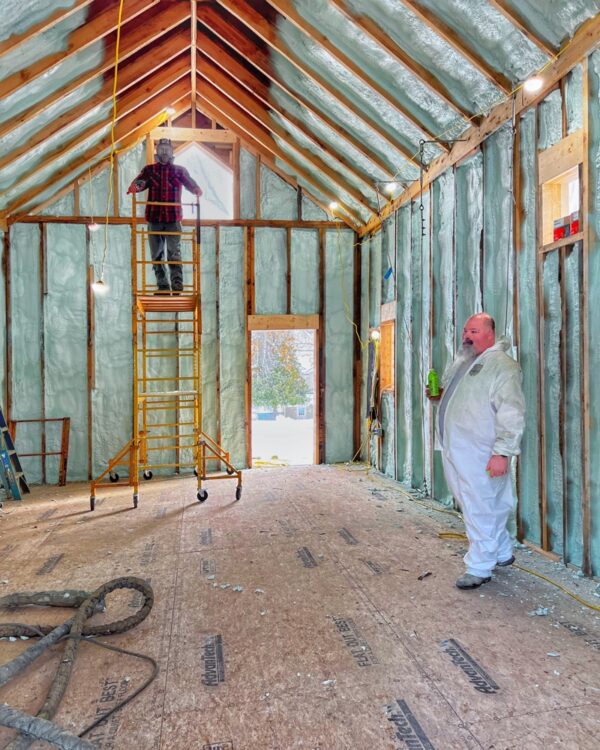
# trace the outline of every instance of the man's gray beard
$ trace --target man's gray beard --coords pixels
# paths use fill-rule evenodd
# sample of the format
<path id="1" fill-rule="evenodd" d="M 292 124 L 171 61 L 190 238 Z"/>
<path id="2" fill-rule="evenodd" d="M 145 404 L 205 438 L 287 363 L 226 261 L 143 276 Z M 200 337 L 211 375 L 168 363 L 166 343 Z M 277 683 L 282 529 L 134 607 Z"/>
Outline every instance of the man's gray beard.
<path id="1" fill-rule="evenodd" d="M 474 348 L 472 344 L 466 344 L 462 343 L 459 353 L 462 358 L 467 359 L 475 358 L 476 354 Z"/>

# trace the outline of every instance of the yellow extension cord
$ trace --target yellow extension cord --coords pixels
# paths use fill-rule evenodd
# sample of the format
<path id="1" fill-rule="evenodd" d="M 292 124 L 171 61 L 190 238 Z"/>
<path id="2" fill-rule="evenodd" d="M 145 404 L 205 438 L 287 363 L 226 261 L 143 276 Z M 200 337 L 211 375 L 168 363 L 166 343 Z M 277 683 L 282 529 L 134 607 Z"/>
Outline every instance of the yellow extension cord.
<path id="1" fill-rule="evenodd" d="M 514 562 L 512 567 L 537 577 L 547 582 L 556 587 L 584 606 L 600 613 L 600 606 L 591 603 L 584 600 L 559 583 L 542 574 L 527 568 L 525 568 Z M 457 532 L 438 532 L 438 537 L 442 539 L 451 539 L 455 540 L 468 541 L 465 534 Z M 454 511 L 436 508 L 428 505 L 417 500 L 417 503 L 429 509 L 451 514 L 460 517 L 460 515 Z"/>

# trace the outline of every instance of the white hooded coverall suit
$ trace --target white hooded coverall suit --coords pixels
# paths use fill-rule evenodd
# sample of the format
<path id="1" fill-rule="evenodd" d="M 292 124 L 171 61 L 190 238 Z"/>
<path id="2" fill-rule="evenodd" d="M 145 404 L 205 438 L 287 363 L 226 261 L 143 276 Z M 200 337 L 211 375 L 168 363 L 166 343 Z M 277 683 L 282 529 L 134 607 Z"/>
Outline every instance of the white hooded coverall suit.
<path id="1" fill-rule="evenodd" d="M 472 359 L 468 353 L 461 353 L 443 375 L 442 384 L 444 392 L 436 420 L 437 441 L 442 452 L 443 466 L 448 486 L 461 508 L 470 545 L 464 560 L 468 574 L 488 578 L 497 562 L 508 560 L 512 555 L 512 541 L 506 527 L 509 515 L 516 503 L 510 470 L 503 476 L 492 478 L 486 473 L 486 465 L 493 454 L 511 457 L 518 454 L 524 426 L 525 403 L 521 386 L 522 376 L 518 363 L 505 353 L 510 347 L 509 339 L 502 337 L 491 347 Z M 439 418 L 445 406 L 442 426 Z M 463 366 L 467 367 L 461 378 L 460 373 Z M 455 376 L 459 377 L 458 383 L 452 383 Z"/>

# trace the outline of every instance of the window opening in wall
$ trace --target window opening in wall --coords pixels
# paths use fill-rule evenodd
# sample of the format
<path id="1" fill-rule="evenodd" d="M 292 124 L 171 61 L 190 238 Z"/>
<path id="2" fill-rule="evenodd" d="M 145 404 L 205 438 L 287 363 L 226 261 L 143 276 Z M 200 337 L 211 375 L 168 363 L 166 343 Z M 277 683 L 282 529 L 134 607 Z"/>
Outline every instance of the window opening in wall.
<path id="1" fill-rule="evenodd" d="M 203 191 L 203 196 L 201 200 L 201 219 L 224 220 L 233 218 L 233 187 L 234 175 L 232 167 L 232 150 L 229 144 L 227 148 L 223 147 L 214 152 L 206 146 L 195 143 L 190 143 L 176 153 L 175 162 L 187 169 L 194 180 L 199 184 Z M 184 205 L 183 212 L 184 219 L 196 219 L 194 206 Z M 194 197 L 184 193 L 184 202 L 195 202 Z"/>
<path id="2" fill-rule="evenodd" d="M 315 450 L 315 330 L 252 330 L 251 350 L 252 360 L 252 462 L 253 467 L 314 464 Z"/>
<path id="3" fill-rule="evenodd" d="M 580 229 L 580 183 L 579 166 L 576 166 L 543 183 L 542 189 L 543 211 L 543 244 L 546 245 L 579 233 Z"/>

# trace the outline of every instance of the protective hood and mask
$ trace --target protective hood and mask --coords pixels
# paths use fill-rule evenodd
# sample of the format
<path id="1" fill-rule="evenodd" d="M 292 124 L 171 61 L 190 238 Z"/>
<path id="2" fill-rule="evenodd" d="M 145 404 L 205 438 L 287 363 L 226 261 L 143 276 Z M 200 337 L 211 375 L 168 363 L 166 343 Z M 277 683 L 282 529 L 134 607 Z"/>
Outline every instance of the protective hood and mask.
<path id="1" fill-rule="evenodd" d="M 172 144 L 170 140 L 162 138 L 158 142 L 156 148 L 156 158 L 159 163 L 165 165 L 173 162 L 174 156 Z"/>

